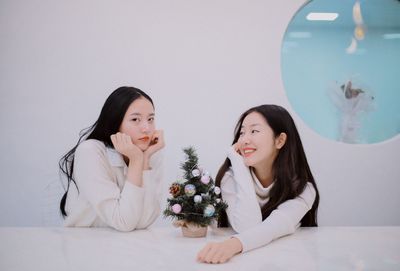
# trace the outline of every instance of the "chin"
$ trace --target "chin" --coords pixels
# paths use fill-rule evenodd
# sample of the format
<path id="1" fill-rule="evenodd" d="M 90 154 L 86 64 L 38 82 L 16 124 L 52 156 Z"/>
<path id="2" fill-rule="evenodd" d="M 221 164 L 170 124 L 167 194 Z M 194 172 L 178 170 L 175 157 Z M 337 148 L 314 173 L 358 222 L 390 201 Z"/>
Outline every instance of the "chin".
<path id="1" fill-rule="evenodd" d="M 255 165 L 254 164 L 254 162 L 248 159 L 244 159 L 244 164 L 248 167 Z"/>
<path id="2" fill-rule="evenodd" d="M 140 150 L 145 151 L 149 148 L 149 144 L 144 144 L 140 142 L 135 144 Z"/>

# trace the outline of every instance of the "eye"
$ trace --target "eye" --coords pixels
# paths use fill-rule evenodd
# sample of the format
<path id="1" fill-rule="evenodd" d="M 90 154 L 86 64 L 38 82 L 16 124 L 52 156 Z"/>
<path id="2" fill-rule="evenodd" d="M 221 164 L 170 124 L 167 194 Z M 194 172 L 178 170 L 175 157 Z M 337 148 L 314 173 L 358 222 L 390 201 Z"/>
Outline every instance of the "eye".
<path id="1" fill-rule="evenodd" d="M 239 134 L 240 138 L 241 137 L 244 135 L 244 131 L 240 131 Z"/>
<path id="2" fill-rule="evenodd" d="M 136 122 L 140 122 L 140 118 L 132 118 L 131 121 Z"/>
<path id="3" fill-rule="evenodd" d="M 254 134 L 260 132 L 257 130 L 251 130 L 251 133 Z"/>
<path id="4" fill-rule="evenodd" d="M 148 120 L 148 122 L 154 122 L 154 117 L 150 117 Z"/>

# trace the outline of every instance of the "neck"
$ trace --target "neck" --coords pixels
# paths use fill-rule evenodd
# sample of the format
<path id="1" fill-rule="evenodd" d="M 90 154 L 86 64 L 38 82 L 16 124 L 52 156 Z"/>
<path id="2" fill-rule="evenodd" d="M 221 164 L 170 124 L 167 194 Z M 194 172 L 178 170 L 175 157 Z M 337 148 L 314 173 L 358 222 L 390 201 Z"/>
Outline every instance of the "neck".
<path id="1" fill-rule="evenodd" d="M 254 172 L 256 176 L 260 182 L 263 186 L 263 187 L 267 187 L 273 183 L 273 175 L 272 168 L 270 167 L 254 167 Z"/>

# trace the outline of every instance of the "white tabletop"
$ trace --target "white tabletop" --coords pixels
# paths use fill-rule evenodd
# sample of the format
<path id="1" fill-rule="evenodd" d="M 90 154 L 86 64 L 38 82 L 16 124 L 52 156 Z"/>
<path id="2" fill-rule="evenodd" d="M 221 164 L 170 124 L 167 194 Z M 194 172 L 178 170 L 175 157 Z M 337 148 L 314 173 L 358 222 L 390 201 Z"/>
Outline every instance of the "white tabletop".
<path id="1" fill-rule="evenodd" d="M 206 238 L 186 238 L 182 236 L 180 229 L 171 227 L 157 227 L 125 233 L 105 228 L 0 228 L 0 270 L 8 271 L 19 270 L 61 271 L 66 270 L 108 270 L 117 271 L 128 270 L 132 271 L 141 270 L 247 270 L 308 270 L 357 270 L 400 270 L 400 227 L 335 227 L 301 228 L 294 234 L 277 240 L 266 246 L 234 257 L 228 263 L 217 265 L 204 264 L 196 262 L 196 253 L 209 241 L 216 241 L 223 240 L 233 232 L 228 229 L 210 229 Z"/>

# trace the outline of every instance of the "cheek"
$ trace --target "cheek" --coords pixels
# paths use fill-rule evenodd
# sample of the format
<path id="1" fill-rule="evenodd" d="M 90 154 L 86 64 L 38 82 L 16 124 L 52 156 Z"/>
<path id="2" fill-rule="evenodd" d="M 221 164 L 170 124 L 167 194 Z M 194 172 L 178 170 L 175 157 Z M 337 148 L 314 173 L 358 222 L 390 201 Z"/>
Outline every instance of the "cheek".
<path id="1" fill-rule="evenodd" d="M 132 137 L 130 138 L 135 139 L 139 137 L 141 133 L 140 132 L 138 128 L 136 127 L 131 127 L 131 128 L 128 132 L 128 134 Z"/>
<path id="2" fill-rule="evenodd" d="M 258 145 L 259 155 L 260 155 L 262 159 L 264 159 L 268 157 L 270 157 L 274 150 L 274 146 L 270 144 L 265 144 L 265 141 L 262 142 L 262 143 Z"/>
<path id="3" fill-rule="evenodd" d="M 153 124 L 149 126 L 149 131 L 152 135 L 154 133 L 156 129 L 154 124 Z"/>
<path id="4" fill-rule="evenodd" d="M 127 134 L 127 130 L 125 126 L 123 125 L 121 125 L 118 131 L 118 132 L 122 133 Z"/>
<path id="5" fill-rule="evenodd" d="M 121 126 L 119 132 L 129 135 L 132 139 L 136 138 L 139 134 L 139 128 L 138 130 L 137 126 L 130 124 L 132 125 L 128 125 L 126 124 Z"/>
<path id="6" fill-rule="evenodd" d="M 273 146 L 268 146 L 267 153 L 266 151 L 265 158 L 272 160 L 274 160 L 275 159 L 278 152 L 278 151 L 275 146 L 276 145 L 271 145 Z"/>

